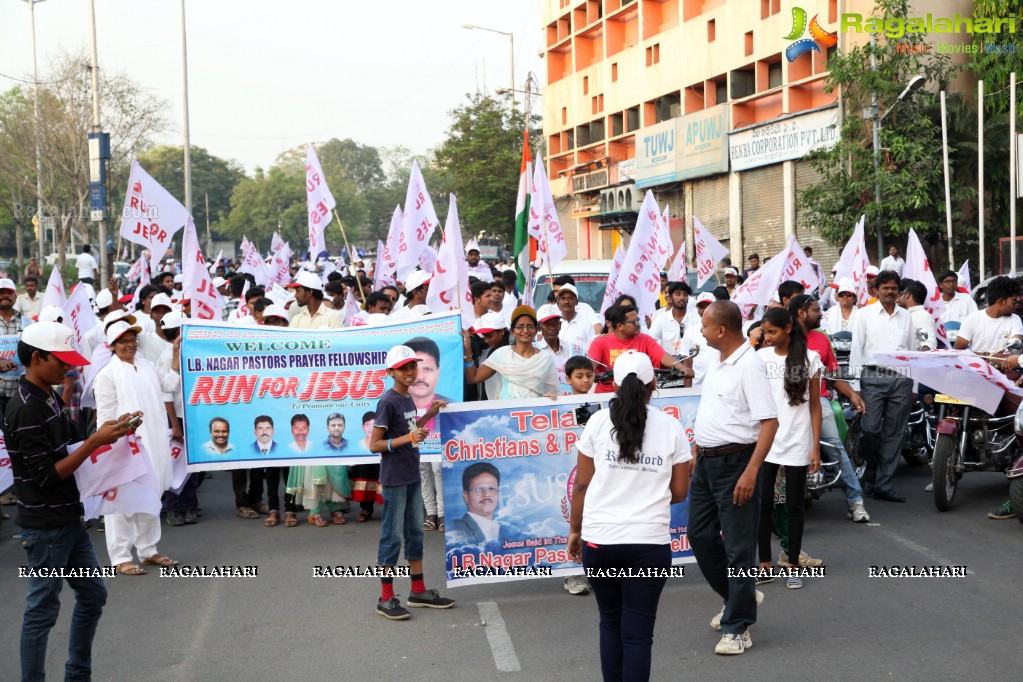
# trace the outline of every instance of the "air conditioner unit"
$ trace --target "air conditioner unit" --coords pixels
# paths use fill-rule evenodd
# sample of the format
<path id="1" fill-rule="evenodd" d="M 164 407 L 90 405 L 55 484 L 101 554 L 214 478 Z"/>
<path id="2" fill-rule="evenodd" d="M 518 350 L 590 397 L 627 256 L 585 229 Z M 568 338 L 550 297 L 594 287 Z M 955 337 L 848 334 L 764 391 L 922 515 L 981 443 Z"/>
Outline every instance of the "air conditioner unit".
<path id="1" fill-rule="evenodd" d="M 681 116 L 681 104 L 673 104 L 669 106 L 670 118 L 677 118 Z"/>
<path id="2" fill-rule="evenodd" d="M 636 188 L 634 184 L 630 183 L 606 189 L 601 191 L 600 204 L 602 213 L 617 212 L 638 212 L 643 202 L 644 192 Z"/>

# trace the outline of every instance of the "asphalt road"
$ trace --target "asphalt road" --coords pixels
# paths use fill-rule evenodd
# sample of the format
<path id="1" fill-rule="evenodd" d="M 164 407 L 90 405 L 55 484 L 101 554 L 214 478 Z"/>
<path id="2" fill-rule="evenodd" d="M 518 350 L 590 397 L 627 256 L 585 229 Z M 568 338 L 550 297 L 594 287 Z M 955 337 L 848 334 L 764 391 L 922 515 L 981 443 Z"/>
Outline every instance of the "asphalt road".
<path id="1" fill-rule="evenodd" d="M 160 551 L 189 565 L 258 565 L 258 578 L 161 578 L 153 568 L 146 576 L 108 578 L 110 595 L 94 648 L 94 680 L 364 679 L 369 680 L 599 680 L 597 612 L 593 597 L 568 596 L 557 578 L 447 589 L 441 583 L 443 547 L 440 533 L 427 533 L 427 583 L 459 601 L 453 610 L 414 609 L 412 621 L 390 622 L 374 614 L 379 582 L 372 578 L 313 578 L 314 565 L 374 564 L 380 521 L 331 527 L 264 528 L 261 522 L 234 517 L 229 474 L 220 471 L 199 490 L 204 516 L 196 526 L 164 527 Z M 751 633 L 755 647 L 738 658 L 713 655 L 718 636 L 707 624 L 721 605 L 693 564 L 684 577 L 670 580 L 661 599 L 653 653 L 653 679 L 823 679 L 1012 679 L 1019 673 L 1018 624 L 1023 602 L 1023 576 L 1018 563 L 1023 527 L 1016 521 L 989 521 L 984 514 L 1006 498 L 1007 483 L 1000 474 L 966 474 L 955 509 L 940 514 L 924 491 L 929 469 L 900 469 L 894 486 L 910 500 L 904 505 L 867 501 L 873 523 L 859 526 L 847 520 L 841 493 L 828 493 L 808 511 L 804 547 L 826 562 L 826 577 L 806 580 L 803 590 L 789 590 L 779 581 L 760 587 L 767 595 Z M 24 559 L 13 522 L 4 522 L 0 556 L 0 679 L 16 679 L 24 582 L 16 573 Z M 869 578 L 870 565 L 967 565 L 970 573 L 964 578 Z M 65 586 L 63 611 L 49 641 L 48 668 L 52 679 L 60 679 L 73 599 Z M 103 535 L 91 532 L 101 563 L 108 560 Z M 398 578 L 395 590 L 407 597 L 409 580 Z"/>

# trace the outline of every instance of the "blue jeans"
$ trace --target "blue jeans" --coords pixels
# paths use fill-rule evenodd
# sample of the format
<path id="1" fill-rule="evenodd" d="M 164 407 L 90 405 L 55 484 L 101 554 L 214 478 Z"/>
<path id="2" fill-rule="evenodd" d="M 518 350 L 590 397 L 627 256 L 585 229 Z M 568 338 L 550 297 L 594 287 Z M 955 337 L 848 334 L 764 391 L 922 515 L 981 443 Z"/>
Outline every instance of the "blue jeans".
<path id="1" fill-rule="evenodd" d="M 36 682 L 44 680 L 47 642 L 49 633 L 58 618 L 63 578 L 29 577 L 21 638 L 20 651 L 23 682 Z M 76 597 L 69 635 L 68 658 L 65 667 L 65 680 L 87 681 L 91 679 L 91 660 L 92 644 L 103 607 L 107 598 L 107 589 L 101 577 L 66 578 Z M 83 524 L 78 522 L 50 530 L 21 529 L 22 544 L 27 552 L 27 568 L 78 568 L 99 566 L 94 550 Z"/>
<path id="2" fill-rule="evenodd" d="M 759 522 L 762 475 L 757 476 L 753 497 L 742 505 L 735 505 L 732 500 L 736 484 L 749 463 L 754 448 L 751 444 L 747 449 L 717 457 L 698 456 L 695 472 L 690 486 L 688 538 L 699 567 L 711 588 L 725 600 L 725 608 L 721 623 L 722 633 L 739 634 L 756 622 L 755 577 L 728 577 L 728 568 L 747 571 L 755 564 Z M 772 494 L 770 488 L 762 494 Z"/>
<path id="3" fill-rule="evenodd" d="M 396 566 L 399 556 L 402 538 L 404 538 L 405 555 L 406 561 L 417 561 L 423 559 L 424 525 L 424 505 L 421 490 L 421 482 L 397 486 L 382 486 L 384 503 L 383 507 L 381 533 L 378 550 L 378 564 L 382 566 Z"/>
<path id="4" fill-rule="evenodd" d="M 848 507 L 863 502 L 863 495 L 860 483 L 856 476 L 847 452 L 839 436 L 839 432 L 831 401 L 821 396 L 822 411 L 821 442 L 837 447 L 841 455 L 841 474 L 839 482 L 845 493 Z"/>
<path id="5" fill-rule="evenodd" d="M 602 671 L 605 682 L 627 680 L 648 680 L 650 675 L 652 642 L 658 602 L 667 577 L 589 577 L 600 615 L 600 650 Z M 587 569 L 612 568 L 667 568 L 671 566 L 671 545 L 630 544 L 598 546 L 585 542 L 582 551 L 583 564 Z"/>

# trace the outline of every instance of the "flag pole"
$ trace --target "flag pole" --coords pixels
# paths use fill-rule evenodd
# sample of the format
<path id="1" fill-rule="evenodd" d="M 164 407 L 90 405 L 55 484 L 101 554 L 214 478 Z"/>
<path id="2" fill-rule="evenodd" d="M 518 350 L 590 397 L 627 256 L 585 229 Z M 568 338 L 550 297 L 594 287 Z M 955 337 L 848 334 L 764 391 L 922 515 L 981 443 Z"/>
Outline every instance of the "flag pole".
<path id="1" fill-rule="evenodd" d="M 346 233 L 341 220 L 335 208 L 333 211 L 334 215 L 338 222 L 339 227 L 341 231 L 346 250 L 349 254 L 349 258 L 351 258 L 353 253 L 347 239 Z M 361 280 L 356 270 L 355 277 L 357 285 L 363 300 L 363 304 L 365 305 L 365 294 L 362 287 Z"/>

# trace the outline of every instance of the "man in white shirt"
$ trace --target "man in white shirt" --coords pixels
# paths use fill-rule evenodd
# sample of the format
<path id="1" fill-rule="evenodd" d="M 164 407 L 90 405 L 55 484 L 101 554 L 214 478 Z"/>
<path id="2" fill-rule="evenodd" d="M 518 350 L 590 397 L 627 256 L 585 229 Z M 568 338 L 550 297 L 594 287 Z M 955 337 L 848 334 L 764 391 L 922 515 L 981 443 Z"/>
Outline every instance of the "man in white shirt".
<path id="1" fill-rule="evenodd" d="M 558 373 L 561 395 L 571 395 L 573 392 L 566 375 L 565 366 L 569 358 L 580 355 L 585 355 L 585 350 L 579 345 L 574 343 L 570 344 L 562 342 L 560 335 L 563 317 L 558 307 L 552 304 L 546 304 L 537 309 L 537 319 L 540 329 L 541 338 L 535 345 L 541 350 L 547 349 L 553 354 L 556 368 Z"/>
<path id="2" fill-rule="evenodd" d="M 924 308 L 923 303 L 926 299 L 927 293 L 926 287 L 919 281 L 904 278 L 901 283 L 902 292 L 899 299 L 899 305 L 903 307 L 910 313 L 913 331 L 913 338 L 912 351 L 929 351 L 937 348 L 934 322 L 931 313 Z"/>
<path id="3" fill-rule="evenodd" d="M 586 351 L 599 329 L 592 314 L 587 314 L 579 310 L 580 304 L 576 287 L 571 284 L 564 284 L 559 287 L 556 297 L 557 304 L 564 319 L 560 335 L 562 342 L 568 345 L 579 345 Z"/>
<path id="4" fill-rule="evenodd" d="M 295 290 L 295 303 L 301 307 L 298 312 L 294 314 L 289 324 L 290 328 L 311 329 L 329 328 L 334 329 L 343 327 L 343 317 L 339 312 L 325 306 L 323 285 L 320 277 L 313 273 L 306 271 L 301 271 L 294 282 L 286 286 Z"/>
<path id="5" fill-rule="evenodd" d="M 469 275 L 486 282 L 493 282 L 494 280 L 491 268 L 486 263 L 481 261 L 481 257 L 479 249 L 475 247 L 475 239 L 467 248 L 466 255 L 466 259 L 468 266 Z"/>
<path id="6" fill-rule="evenodd" d="M 91 253 L 91 245 L 85 243 L 82 248 L 82 252 L 76 259 L 76 268 L 78 272 L 79 281 L 87 284 L 94 285 L 94 280 L 95 272 L 98 267 L 98 263 Z"/>
<path id="7" fill-rule="evenodd" d="M 689 515 L 688 538 L 701 571 L 711 587 L 726 602 L 721 612 L 712 619 L 710 627 L 721 630 L 723 637 L 714 650 L 718 655 L 741 654 L 752 645 L 748 629 L 757 620 L 757 604 L 761 596 L 756 591 L 753 577 L 729 576 L 729 570 L 754 566 L 761 494 L 773 494 L 771 489 L 761 492 L 758 473 L 772 445 L 778 426 L 777 411 L 763 361 L 749 345 L 742 333 L 742 317 L 738 306 L 728 300 L 711 303 L 702 317 L 702 332 L 709 345 L 719 351 L 723 361 L 709 372 L 694 424 L 696 464 L 689 492 Z"/>
<path id="8" fill-rule="evenodd" d="M 987 289 L 988 308 L 972 313 L 962 324 L 955 346 L 957 350 L 969 348 L 979 354 L 991 354 L 1003 350 L 1013 338 L 1023 338 L 1023 324 L 1018 316 L 1014 314 L 1014 307 L 1021 290 L 1017 280 L 1003 275 L 990 280 Z M 1007 366 L 1012 367 L 1018 366 L 1018 356 L 1013 356 L 1008 359 Z"/>
<path id="9" fill-rule="evenodd" d="M 43 297 L 38 290 L 38 279 L 33 276 L 27 276 L 24 282 L 25 292 L 17 296 L 14 307 L 21 315 L 24 319 L 31 320 L 38 316 L 42 308 L 42 303 Z"/>
<path id="10" fill-rule="evenodd" d="M 942 298 L 945 304 L 945 308 L 940 317 L 940 323 L 957 322 L 962 323 L 965 319 L 978 310 L 976 303 L 969 294 L 958 291 L 958 274 L 953 271 L 947 271 L 940 276 L 938 283 Z"/>
<path id="11" fill-rule="evenodd" d="M 720 362 L 720 353 L 714 348 L 710 347 L 702 332 L 702 322 L 693 324 L 686 324 L 685 332 L 681 340 L 681 347 L 687 350 L 694 345 L 699 347 L 699 353 L 687 362 L 694 371 L 693 386 L 702 384 L 707 375 L 709 370 Z M 710 304 L 717 300 L 711 292 L 703 292 L 698 296 L 696 305 L 697 315 L 702 318 Z"/>
<path id="12" fill-rule="evenodd" d="M 888 249 L 888 256 L 881 261 L 879 269 L 882 271 L 886 270 L 895 271 L 901 278 L 905 262 L 899 255 L 899 251 L 898 247 L 894 245 L 890 245 Z"/>
<path id="13" fill-rule="evenodd" d="M 691 289 L 686 281 L 669 283 L 667 292 L 669 305 L 664 308 L 664 312 L 654 316 L 648 333 L 664 348 L 665 352 L 673 355 L 688 352 L 688 347 L 684 346 L 682 339 L 685 332 L 690 326 L 699 326 L 700 315 L 687 312 Z"/>
<path id="14" fill-rule="evenodd" d="M 905 498 L 895 494 L 891 482 L 899 461 L 913 399 L 913 383 L 911 379 L 877 362 L 873 353 L 913 349 L 913 327 L 910 313 L 896 304 L 901 278 L 892 270 L 881 270 L 876 279 L 878 301 L 861 309 L 853 322 L 850 361 L 850 371 L 860 376 L 861 394 L 867 408 L 861 419 L 862 447 L 868 467 L 862 480 L 864 492 L 884 501 L 905 502 Z"/>

